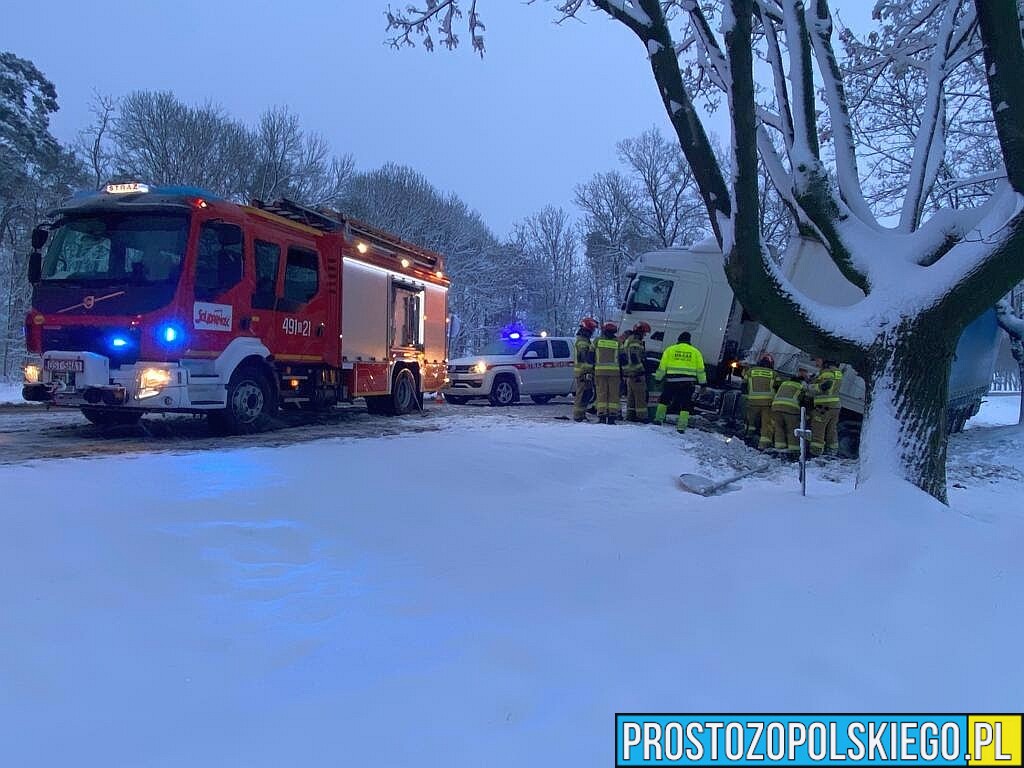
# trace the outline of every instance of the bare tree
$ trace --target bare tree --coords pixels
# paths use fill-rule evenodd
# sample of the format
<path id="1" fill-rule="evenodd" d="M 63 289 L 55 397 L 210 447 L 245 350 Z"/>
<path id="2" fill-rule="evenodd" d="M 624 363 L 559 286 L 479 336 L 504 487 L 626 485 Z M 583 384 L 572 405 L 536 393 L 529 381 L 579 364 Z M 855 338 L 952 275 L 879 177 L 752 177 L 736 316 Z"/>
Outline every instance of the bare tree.
<path id="1" fill-rule="evenodd" d="M 528 299 L 527 319 L 530 324 L 551 333 L 566 333 L 574 328 L 583 305 L 583 273 L 577 253 L 577 237 L 566 210 L 548 205 L 515 226 L 515 243 L 525 258 L 529 282 L 525 292 Z"/>
<path id="2" fill-rule="evenodd" d="M 318 134 L 304 131 L 298 116 L 283 106 L 265 111 L 257 124 L 253 139 L 255 156 L 247 191 L 249 197 L 264 200 L 286 197 L 314 206 L 336 206 L 354 170 L 354 163 L 350 155 L 334 157 L 326 140 Z"/>
<path id="3" fill-rule="evenodd" d="M 694 176 L 677 143 L 668 141 L 656 128 L 650 128 L 638 137 L 620 141 L 617 146 L 620 159 L 631 171 L 639 192 L 637 203 L 631 210 L 635 226 L 640 235 L 662 248 L 686 244 L 706 228 L 706 213 L 697 192 Z"/>
<path id="4" fill-rule="evenodd" d="M 625 275 L 627 267 L 648 244 L 636 231 L 637 209 L 640 205 L 639 193 L 634 184 L 619 170 L 597 174 L 588 181 L 576 187 L 575 202 L 584 213 L 581 235 L 591 282 L 588 311 L 599 316 L 607 316 L 625 293 Z"/>
<path id="5" fill-rule="evenodd" d="M 113 174 L 113 158 L 110 143 L 110 136 L 113 122 L 117 109 L 117 99 L 94 91 L 90 103 L 89 109 L 94 118 L 89 126 L 79 131 L 74 147 L 76 152 L 86 165 L 91 175 L 90 183 L 93 189 L 99 189 Z"/>

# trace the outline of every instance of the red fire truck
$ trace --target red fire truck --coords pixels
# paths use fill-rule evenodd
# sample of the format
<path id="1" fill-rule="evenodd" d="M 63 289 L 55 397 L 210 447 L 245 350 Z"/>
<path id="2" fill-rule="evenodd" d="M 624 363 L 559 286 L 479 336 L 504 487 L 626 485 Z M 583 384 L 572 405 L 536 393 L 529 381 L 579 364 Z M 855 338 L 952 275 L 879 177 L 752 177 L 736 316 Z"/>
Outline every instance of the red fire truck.
<path id="1" fill-rule="evenodd" d="M 224 432 L 252 432 L 267 427 L 280 407 L 327 407 L 363 396 L 371 413 L 403 414 L 419 407 L 423 393 L 442 389 L 446 374 L 447 282 L 440 256 L 341 215 L 309 209 L 287 200 L 241 206 L 195 189 L 112 183 L 101 192 L 72 198 L 34 232 L 28 274 L 33 286 L 32 308 L 25 321 L 28 351 L 23 392 L 25 399 L 81 409 L 89 420 L 104 425 L 132 423 L 150 412 L 206 413 L 213 426 Z"/>

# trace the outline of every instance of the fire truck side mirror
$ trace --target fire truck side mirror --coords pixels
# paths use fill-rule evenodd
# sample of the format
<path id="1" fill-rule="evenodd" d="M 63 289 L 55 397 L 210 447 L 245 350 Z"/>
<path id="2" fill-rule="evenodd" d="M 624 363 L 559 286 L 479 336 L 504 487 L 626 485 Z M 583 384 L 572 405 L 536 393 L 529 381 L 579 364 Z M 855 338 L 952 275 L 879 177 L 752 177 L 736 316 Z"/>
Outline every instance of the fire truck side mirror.
<path id="1" fill-rule="evenodd" d="M 37 250 L 33 250 L 28 257 L 28 279 L 30 284 L 34 285 L 39 283 L 41 279 L 42 265 L 42 254 Z"/>
<path id="2" fill-rule="evenodd" d="M 49 232 L 45 229 L 41 227 L 35 227 L 32 231 L 31 238 L 31 242 L 33 250 L 36 251 L 40 250 L 48 240 Z"/>

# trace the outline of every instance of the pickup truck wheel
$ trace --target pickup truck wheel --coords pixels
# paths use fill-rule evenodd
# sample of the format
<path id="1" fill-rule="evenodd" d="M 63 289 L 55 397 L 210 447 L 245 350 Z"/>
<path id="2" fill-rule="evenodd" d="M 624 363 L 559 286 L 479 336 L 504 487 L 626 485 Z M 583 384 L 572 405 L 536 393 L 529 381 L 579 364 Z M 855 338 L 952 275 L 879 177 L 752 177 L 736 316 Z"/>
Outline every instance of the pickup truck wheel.
<path id="1" fill-rule="evenodd" d="M 535 403 L 541 405 L 547 404 L 553 397 L 553 395 L 531 395 L 531 400 Z"/>
<path id="2" fill-rule="evenodd" d="M 105 428 L 135 425 L 140 421 L 142 414 L 138 412 L 131 412 L 113 411 L 101 409 L 84 407 L 81 411 L 84 417 L 93 424 Z"/>
<path id="3" fill-rule="evenodd" d="M 510 406 L 519 401 L 519 395 L 517 387 L 513 378 L 506 375 L 504 376 L 499 376 L 494 382 L 489 398 L 492 405 L 497 406 Z"/>
<path id="4" fill-rule="evenodd" d="M 277 398 L 271 382 L 256 367 L 244 366 L 235 371 L 230 380 L 227 389 L 227 409 L 209 414 L 210 425 L 217 432 L 223 434 L 250 434 L 266 430 L 271 424 L 277 409 Z"/>
<path id="5" fill-rule="evenodd" d="M 463 405 L 468 402 L 469 398 L 461 396 L 445 395 L 444 397 L 445 401 L 451 404 L 456 405 Z"/>

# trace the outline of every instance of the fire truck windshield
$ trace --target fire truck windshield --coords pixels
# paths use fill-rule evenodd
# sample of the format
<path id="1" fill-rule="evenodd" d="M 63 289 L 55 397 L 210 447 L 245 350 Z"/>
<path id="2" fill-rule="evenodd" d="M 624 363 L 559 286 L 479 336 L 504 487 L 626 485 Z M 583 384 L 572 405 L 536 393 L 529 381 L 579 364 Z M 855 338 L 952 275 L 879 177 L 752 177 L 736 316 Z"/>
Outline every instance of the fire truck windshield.
<path id="1" fill-rule="evenodd" d="M 148 285 L 177 283 L 183 264 L 188 232 L 188 216 L 183 214 L 143 213 L 104 213 L 73 216 L 57 221 L 43 262 L 42 277 L 45 282 L 60 282 L 84 285 L 110 285 L 125 283 Z"/>

